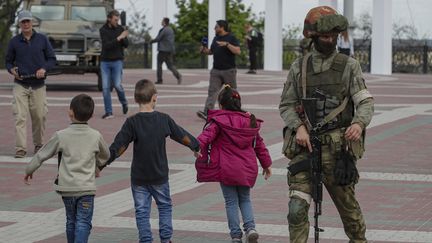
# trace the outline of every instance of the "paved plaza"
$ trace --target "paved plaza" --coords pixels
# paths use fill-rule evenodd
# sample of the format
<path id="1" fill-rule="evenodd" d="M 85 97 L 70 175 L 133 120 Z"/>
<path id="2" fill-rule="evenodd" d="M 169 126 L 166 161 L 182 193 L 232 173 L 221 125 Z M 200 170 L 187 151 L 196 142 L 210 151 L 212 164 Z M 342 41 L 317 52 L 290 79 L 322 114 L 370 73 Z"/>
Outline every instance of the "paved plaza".
<path id="1" fill-rule="evenodd" d="M 368 129 L 365 156 L 358 164 L 361 178 L 355 190 L 367 223 L 367 238 L 372 242 L 432 242 L 432 116 L 432 76 L 399 74 L 388 76 L 378 76 L 365 74 L 366 83 L 376 100 L 375 115 Z M 14 125 L 11 106 L 12 92 L 12 76 L 1 70 L 0 77 L 0 242 L 11 243 L 42 242 L 46 243 L 65 242 L 65 215 L 62 200 L 53 190 L 53 182 L 57 173 L 56 159 L 49 160 L 35 173 L 30 186 L 23 184 L 24 170 L 32 155 L 33 146 L 28 139 L 28 158 L 14 159 Z M 279 116 L 278 105 L 287 72 L 261 72 L 257 75 L 247 75 L 243 69 L 238 71 L 238 85 L 244 108 L 265 121 L 261 133 L 273 159 L 274 176 L 266 182 L 261 175 L 252 191 L 252 201 L 261 243 L 289 242 L 286 216 L 288 208 L 286 173 L 287 159 L 281 155 L 283 122 Z M 173 201 L 174 243 L 219 243 L 230 242 L 223 199 L 218 183 L 196 183 L 193 154 L 190 150 L 168 139 L 167 147 L 170 166 L 170 184 Z M 98 187 L 90 242 L 138 242 L 129 178 L 132 150 L 130 146 L 126 153 L 110 166 L 105 169 L 97 180 Z M 126 118 L 122 113 L 116 94 L 112 92 L 115 118 L 110 120 L 100 119 L 104 112 L 102 95 L 95 87 L 96 75 L 65 75 L 49 77 L 47 94 L 49 109 L 45 141 L 56 131 L 67 127 L 69 123 L 67 112 L 71 98 L 78 93 L 86 93 L 92 96 L 96 103 L 96 111 L 89 124 L 101 132 L 109 145 Z M 209 70 L 180 70 L 183 75 L 183 84 L 178 86 L 170 73 L 164 72 L 164 84 L 156 86 L 159 94 L 157 110 L 170 114 L 178 123 L 197 136 L 205 123 L 194 115 L 197 110 L 202 109 L 207 93 Z M 347 242 L 341 221 L 329 196 L 325 193 L 320 224 L 325 231 L 321 235 L 321 242 Z M 137 111 L 137 105 L 133 103 L 133 91 L 135 82 L 143 77 L 154 81 L 156 76 L 153 70 L 125 70 L 123 83 L 130 106 L 129 116 Z M 153 204 L 152 215 L 152 224 L 155 242 L 159 242 L 158 237 L 157 209 Z M 30 122 L 28 123 L 28 137 L 31 138 Z M 313 229 L 309 241 L 313 242 Z"/>

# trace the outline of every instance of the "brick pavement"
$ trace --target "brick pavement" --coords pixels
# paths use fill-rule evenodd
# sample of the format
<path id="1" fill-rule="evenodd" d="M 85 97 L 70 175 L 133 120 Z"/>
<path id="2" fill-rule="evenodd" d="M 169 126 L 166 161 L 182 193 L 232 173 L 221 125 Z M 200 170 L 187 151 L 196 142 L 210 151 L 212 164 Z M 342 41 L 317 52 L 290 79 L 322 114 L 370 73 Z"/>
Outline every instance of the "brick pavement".
<path id="1" fill-rule="evenodd" d="M 367 84 L 376 100 L 376 115 L 368 131 L 366 156 L 358 163 L 362 178 L 357 187 L 357 195 L 366 219 L 369 240 L 373 242 L 432 242 L 432 214 L 430 210 L 432 198 L 432 168 L 430 161 L 432 138 L 432 86 L 431 76 L 405 75 L 379 76 L 366 75 Z M 61 200 L 52 189 L 52 181 L 56 174 L 55 160 L 50 161 L 36 172 L 31 186 L 24 185 L 22 181 L 25 164 L 29 159 L 17 160 L 12 158 L 14 150 L 14 128 L 10 105 L 11 95 L 10 77 L 4 72 L 0 72 L 0 109 L 2 116 L 0 120 L 0 169 L 0 222 L 0 242 L 64 242 L 64 210 Z M 282 122 L 277 111 L 278 101 L 287 72 L 262 72 L 255 76 L 246 75 L 239 70 L 239 88 L 245 108 L 265 120 L 262 133 L 274 160 L 275 175 L 267 182 L 260 177 L 252 195 L 257 227 L 261 234 L 261 242 L 288 242 L 286 217 L 287 207 L 287 191 L 285 169 L 287 162 L 280 154 Z M 229 242 L 223 200 L 218 185 L 213 183 L 203 184 L 195 183 L 192 153 L 171 140 L 167 145 L 171 168 L 171 183 L 174 207 L 175 242 L 201 242 L 210 243 Z M 103 172 L 102 177 L 97 180 L 98 188 L 91 242 L 136 242 L 137 237 L 133 207 L 129 186 L 129 164 L 132 154 L 129 148 L 124 156 Z M 55 131 L 65 128 L 69 122 L 66 114 L 70 100 L 75 94 L 85 92 L 94 97 L 97 105 L 95 116 L 90 122 L 91 126 L 101 131 L 107 141 L 111 142 L 125 118 L 114 93 L 113 99 L 115 118 L 108 121 L 99 118 L 103 113 L 103 103 L 101 95 L 93 86 L 94 76 L 64 76 L 50 77 L 48 93 L 49 112 L 45 140 Z M 184 84 L 180 86 L 175 85 L 175 81 L 167 72 L 165 84 L 158 86 L 159 96 L 157 109 L 170 114 L 176 121 L 194 134 L 201 132 L 203 124 L 195 115 L 195 111 L 202 108 L 205 99 L 208 76 L 208 70 L 183 70 Z M 326 231 L 322 235 L 322 242 L 346 242 L 339 217 L 327 194 L 324 195 L 323 214 L 319 221 Z M 133 87 L 135 82 L 142 77 L 154 80 L 155 72 L 148 70 L 126 70 L 124 84 L 129 101 L 133 102 Z M 153 207 L 152 218 L 155 239 L 157 239 L 157 210 Z M 131 113 L 138 111 L 136 105 L 131 105 Z"/>

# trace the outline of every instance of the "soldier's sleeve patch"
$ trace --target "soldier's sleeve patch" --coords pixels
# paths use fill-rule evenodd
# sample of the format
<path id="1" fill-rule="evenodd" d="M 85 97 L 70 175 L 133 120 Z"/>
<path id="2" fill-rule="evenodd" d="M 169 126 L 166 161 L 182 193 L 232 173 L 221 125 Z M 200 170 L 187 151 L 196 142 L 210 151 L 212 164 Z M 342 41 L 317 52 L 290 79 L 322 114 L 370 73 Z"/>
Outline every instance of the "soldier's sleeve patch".
<path id="1" fill-rule="evenodd" d="M 372 98 L 373 97 L 367 89 L 363 89 L 353 95 L 352 98 L 354 105 L 356 106 L 362 101 L 368 98 Z"/>

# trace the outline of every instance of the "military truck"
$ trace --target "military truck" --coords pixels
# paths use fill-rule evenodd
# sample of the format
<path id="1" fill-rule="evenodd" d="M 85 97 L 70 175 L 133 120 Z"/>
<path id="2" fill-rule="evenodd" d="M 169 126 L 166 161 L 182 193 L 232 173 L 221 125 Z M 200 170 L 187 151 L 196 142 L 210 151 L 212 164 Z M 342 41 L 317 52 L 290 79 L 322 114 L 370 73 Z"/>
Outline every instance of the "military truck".
<path id="1" fill-rule="evenodd" d="M 95 73 L 97 76 L 97 85 L 99 90 L 102 90 L 102 83 L 99 68 L 101 48 L 101 39 L 99 34 L 99 30 L 106 21 L 107 13 L 114 8 L 114 0 L 24 0 L 24 8 L 31 11 L 34 19 L 33 24 L 35 30 L 46 35 L 54 49 L 58 62 L 54 72 L 59 73 L 74 74 Z M 126 19 L 122 13 L 122 23 Z"/>

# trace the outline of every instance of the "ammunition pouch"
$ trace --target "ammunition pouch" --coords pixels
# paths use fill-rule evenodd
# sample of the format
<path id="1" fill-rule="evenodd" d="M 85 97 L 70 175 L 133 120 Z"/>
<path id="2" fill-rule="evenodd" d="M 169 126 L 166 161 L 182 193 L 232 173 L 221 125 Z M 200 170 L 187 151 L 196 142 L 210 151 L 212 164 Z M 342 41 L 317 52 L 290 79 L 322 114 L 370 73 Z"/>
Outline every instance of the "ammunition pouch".
<path id="1" fill-rule="evenodd" d="M 347 142 L 349 150 L 353 153 L 352 154 L 355 158 L 357 160 L 361 159 L 365 151 L 365 133 L 366 131 L 364 130 L 361 137 L 358 141 L 349 141 Z"/>
<path id="2" fill-rule="evenodd" d="M 289 159 L 291 160 L 292 159 L 301 152 L 301 146 L 297 144 L 296 139 L 296 132 L 293 130 L 288 129 L 288 127 L 285 127 L 283 130 L 283 136 L 284 140 L 282 149 L 282 153 Z"/>

